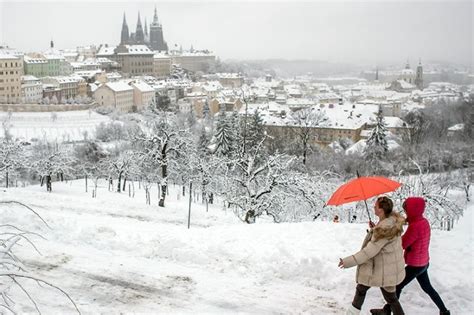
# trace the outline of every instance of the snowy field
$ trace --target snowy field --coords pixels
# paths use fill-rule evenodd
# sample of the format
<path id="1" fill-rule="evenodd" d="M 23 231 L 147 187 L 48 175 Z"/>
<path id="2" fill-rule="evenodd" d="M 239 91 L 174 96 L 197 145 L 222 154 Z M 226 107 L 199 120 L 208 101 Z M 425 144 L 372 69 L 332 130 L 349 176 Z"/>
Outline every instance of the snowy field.
<path id="1" fill-rule="evenodd" d="M 56 112 L 0 112 L 0 122 L 7 122 L 10 134 L 15 138 L 30 141 L 34 139 L 41 140 L 45 140 L 50 142 L 77 141 L 82 141 L 85 137 L 92 138 L 94 137 L 96 127 L 102 122 L 107 123 L 111 119 L 107 116 L 101 115 L 91 110 L 80 110 L 76 111 Z M 3 138 L 3 129 L 0 134 Z"/>
<path id="2" fill-rule="evenodd" d="M 1 200 L 15 200 L 23 202 L 34 208 L 49 223 L 50 230 L 26 210 L 16 206 L 2 207 L 0 224 L 11 223 L 20 227 L 42 233 L 47 240 L 36 238 L 35 242 L 42 255 L 35 253 L 24 242 L 19 254 L 29 270 L 59 286 L 70 294 L 83 314 L 153 313 L 206 314 L 343 314 L 346 307 L 351 303 L 355 287 L 355 269 L 342 270 L 337 267 L 338 259 L 359 250 L 367 225 L 325 222 L 312 222 L 284 224 L 260 223 L 251 225 L 243 224 L 229 211 L 224 211 L 221 204 L 210 206 L 208 213 L 201 204 L 193 203 L 191 229 L 186 229 L 188 199 L 177 200 L 179 187 L 171 189 L 166 208 L 158 208 L 156 188 L 152 193 L 152 206 L 145 205 L 144 191 L 138 189 L 134 199 L 125 193 L 108 192 L 106 187 L 100 186 L 96 200 L 84 191 L 84 180 L 65 183 L 53 183 L 53 193 L 48 193 L 38 185 L 1 191 Z M 474 203 L 470 202 L 463 217 L 452 232 L 433 230 L 432 239 L 430 272 L 432 283 L 454 315 L 471 314 L 473 307 L 473 219 Z M 27 286 L 37 301 L 43 314 L 75 314 L 71 304 L 58 292 L 31 282 Z M 436 307 L 414 282 L 404 290 L 401 300 L 407 314 L 438 314 Z M 371 289 L 361 314 L 368 314 L 370 308 L 384 305 L 379 289 Z M 31 305 L 21 307 L 20 313 L 35 313 Z"/>

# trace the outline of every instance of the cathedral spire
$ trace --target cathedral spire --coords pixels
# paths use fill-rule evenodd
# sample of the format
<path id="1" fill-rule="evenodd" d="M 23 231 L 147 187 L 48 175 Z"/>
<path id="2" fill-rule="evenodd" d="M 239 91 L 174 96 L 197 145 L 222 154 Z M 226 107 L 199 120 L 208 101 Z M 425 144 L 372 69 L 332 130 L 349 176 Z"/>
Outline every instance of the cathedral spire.
<path id="1" fill-rule="evenodd" d="M 123 21 L 121 35 L 121 44 L 126 45 L 124 44 L 128 44 L 129 40 L 129 32 L 128 25 L 127 25 L 125 12 L 124 11 L 123 17 Z"/>
<path id="2" fill-rule="evenodd" d="M 136 30 L 135 35 L 135 39 L 137 44 L 143 44 L 144 42 L 144 35 L 142 26 L 140 16 L 140 12 L 138 12 L 138 17 Z"/>
<path id="3" fill-rule="evenodd" d="M 157 9 L 155 5 L 154 13 L 153 22 L 151 23 L 155 24 L 159 24 L 157 12 Z"/>
<path id="4" fill-rule="evenodd" d="M 144 24 L 144 32 L 146 38 L 148 35 L 148 27 L 146 18 L 145 17 Z"/>
<path id="5" fill-rule="evenodd" d="M 406 64 L 405 69 L 410 69 L 409 61 L 408 57 L 407 60 Z"/>

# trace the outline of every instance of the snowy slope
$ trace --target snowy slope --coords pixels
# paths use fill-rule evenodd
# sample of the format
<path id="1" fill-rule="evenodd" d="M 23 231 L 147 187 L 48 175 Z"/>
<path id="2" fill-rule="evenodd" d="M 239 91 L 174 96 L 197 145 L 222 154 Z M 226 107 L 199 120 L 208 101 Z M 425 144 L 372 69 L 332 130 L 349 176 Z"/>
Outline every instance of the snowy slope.
<path id="1" fill-rule="evenodd" d="M 35 140 L 44 140 L 52 142 L 75 141 L 81 141 L 86 138 L 94 138 L 96 127 L 102 123 L 106 123 L 111 121 L 110 117 L 101 115 L 91 110 L 77 110 L 79 111 L 55 112 L 16 112 L 10 113 L 4 112 L 0 112 L 0 121 L 7 123 L 9 133 L 15 138 L 30 141 Z M 3 138 L 3 129 L 0 134 Z"/>
<path id="2" fill-rule="evenodd" d="M 100 187 L 96 199 L 85 193 L 83 180 L 66 183 L 53 183 L 53 194 L 46 193 L 44 187 L 13 188 L 1 193 L 1 200 L 20 200 L 36 209 L 50 225 L 51 229 L 46 228 L 29 213 L 14 205 L 1 211 L 1 223 L 13 223 L 30 230 L 41 231 L 47 240 L 36 239 L 36 243 L 43 256 L 31 252 L 28 246 L 22 247 L 20 257 L 26 260 L 29 269 L 67 291 L 74 298 L 83 314 L 100 313 L 202 313 L 221 314 L 230 313 L 253 314 L 342 314 L 351 301 L 354 292 L 355 269 L 343 270 L 337 268 L 338 258 L 351 254 L 359 249 L 365 234 L 366 225 L 323 222 L 290 223 L 280 224 L 265 223 L 250 225 L 243 224 L 229 211 L 224 211 L 221 205 L 210 206 L 208 213 L 201 204 L 193 203 L 191 230 L 186 229 L 188 199 L 177 200 L 179 187 L 171 189 L 167 208 L 158 208 L 156 189 L 151 193 L 153 206 L 145 205 L 144 190 L 137 190 L 135 198 L 130 198 L 127 193 L 108 192 L 106 187 Z M 473 307 L 473 280 L 472 227 L 474 206 L 472 202 L 454 231 L 433 231 L 430 269 L 432 282 L 453 314 L 469 314 Z M 63 297 L 55 291 L 30 283 L 28 287 L 39 302 L 41 310 L 46 314 L 74 314 L 73 309 Z M 436 314 L 436 308 L 415 282 L 404 290 L 401 300 L 407 314 Z M 362 313 L 368 314 L 368 310 L 383 303 L 379 290 L 373 289 L 368 294 Z M 35 312 L 31 306 L 23 306 L 21 312 Z"/>

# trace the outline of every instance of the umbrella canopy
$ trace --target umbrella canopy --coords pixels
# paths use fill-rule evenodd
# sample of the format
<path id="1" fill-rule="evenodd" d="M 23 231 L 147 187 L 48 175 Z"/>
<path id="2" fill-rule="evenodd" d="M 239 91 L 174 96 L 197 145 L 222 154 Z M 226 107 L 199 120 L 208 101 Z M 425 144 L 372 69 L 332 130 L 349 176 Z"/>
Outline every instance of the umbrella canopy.
<path id="1" fill-rule="evenodd" d="M 327 205 L 339 205 L 357 201 L 365 200 L 378 195 L 396 190 L 402 184 L 384 177 L 376 177 L 359 177 L 348 182 L 337 189 L 333 194 L 327 203 Z"/>

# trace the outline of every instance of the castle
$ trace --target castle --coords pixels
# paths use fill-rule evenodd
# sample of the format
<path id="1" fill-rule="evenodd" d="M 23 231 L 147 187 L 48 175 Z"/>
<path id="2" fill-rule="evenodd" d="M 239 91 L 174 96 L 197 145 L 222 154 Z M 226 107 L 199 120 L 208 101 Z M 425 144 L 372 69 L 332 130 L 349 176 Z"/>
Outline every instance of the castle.
<path id="1" fill-rule="evenodd" d="M 148 46 L 151 50 L 156 51 L 168 51 L 168 44 L 164 41 L 162 25 L 159 23 L 156 6 L 155 6 L 153 21 L 150 25 L 148 32 L 148 25 L 145 18 L 144 27 L 143 27 L 141 22 L 140 13 L 138 13 L 138 17 L 136 29 L 135 33 L 129 33 L 129 29 L 127 23 L 125 13 L 124 13 L 121 33 L 121 37 L 120 46 L 129 45 L 144 45 Z"/>

